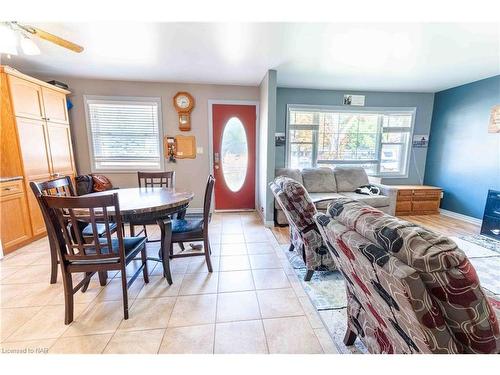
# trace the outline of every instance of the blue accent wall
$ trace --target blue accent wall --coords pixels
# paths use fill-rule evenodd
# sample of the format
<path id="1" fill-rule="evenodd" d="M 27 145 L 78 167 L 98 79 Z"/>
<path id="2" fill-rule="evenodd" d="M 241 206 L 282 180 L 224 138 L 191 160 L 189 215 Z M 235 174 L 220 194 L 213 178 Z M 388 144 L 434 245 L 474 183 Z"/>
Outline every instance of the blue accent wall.
<path id="1" fill-rule="evenodd" d="M 431 124 L 434 94 L 430 93 L 381 92 L 373 92 L 342 90 L 326 90 L 291 88 L 278 88 L 277 95 L 276 132 L 286 132 L 287 104 L 325 105 L 341 106 L 343 102 L 343 98 L 344 94 L 348 94 L 365 95 L 365 107 L 416 107 L 416 113 L 414 134 L 429 134 Z M 383 182 L 389 184 L 421 184 L 424 177 L 427 149 L 425 148 L 413 148 L 410 157 L 410 164 L 408 178 L 384 178 Z M 277 168 L 285 166 L 285 160 L 286 146 L 276 147 L 276 159 L 275 164 Z M 354 109 L 357 107 L 350 107 Z"/>
<path id="2" fill-rule="evenodd" d="M 425 174 L 425 184 L 439 186 L 444 189 L 444 198 L 441 204 L 441 208 L 476 218 L 482 218 L 488 189 L 500 189 L 500 133 L 493 134 L 488 132 L 488 126 L 491 109 L 494 105 L 500 105 L 500 75 L 439 92 L 435 94 L 434 106 L 429 146 Z"/>

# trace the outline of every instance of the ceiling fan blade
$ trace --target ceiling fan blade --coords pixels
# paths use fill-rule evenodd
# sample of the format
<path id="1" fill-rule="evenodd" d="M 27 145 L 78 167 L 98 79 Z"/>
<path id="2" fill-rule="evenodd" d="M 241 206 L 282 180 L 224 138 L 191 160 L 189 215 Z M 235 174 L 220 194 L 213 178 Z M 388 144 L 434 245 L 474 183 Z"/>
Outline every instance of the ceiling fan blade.
<path id="1" fill-rule="evenodd" d="M 67 40 L 59 37 L 55 35 L 35 27 L 27 25 L 16 24 L 21 28 L 26 31 L 40 38 L 48 41 L 78 53 L 82 52 L 84 49 L 83 47 Z"/>

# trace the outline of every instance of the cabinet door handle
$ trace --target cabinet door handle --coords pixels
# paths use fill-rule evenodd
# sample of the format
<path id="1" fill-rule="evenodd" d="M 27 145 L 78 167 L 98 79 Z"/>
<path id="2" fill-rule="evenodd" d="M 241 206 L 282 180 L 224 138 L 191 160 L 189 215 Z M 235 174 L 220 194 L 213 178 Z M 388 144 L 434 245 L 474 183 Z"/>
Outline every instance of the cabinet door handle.
<path id="1" fill-rule="evenodd" d="M 12 190 L 13 189 L 9 187 L 6 187 L 1 190 L 8 191 Z"/>

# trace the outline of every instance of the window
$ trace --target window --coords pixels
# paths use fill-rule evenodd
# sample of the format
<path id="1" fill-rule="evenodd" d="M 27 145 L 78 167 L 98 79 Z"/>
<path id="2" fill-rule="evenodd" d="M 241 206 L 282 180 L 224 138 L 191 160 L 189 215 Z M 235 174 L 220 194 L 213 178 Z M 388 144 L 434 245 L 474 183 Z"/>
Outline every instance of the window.
<path id="1" fill-rule="evenodd" d="M 161 170 L 163 163 L 161 141 L 161 98 L 92 97 L 86 96 L 87 126 L 89 137 L 89 144 L 91 155 L 92 171 L 109 171 L 134 172 L 138 170 Z"/>
<path id="2" fill-rule="evenodd" d="M 291 168 L 300 168 L 341 165 L 360 166 L 365 168 L 368 174 L 373 176 L 394 177 L 406 176 L 410 147 L 410 141 L 413 125 L 415 109 L 409 108 L 393 110 L 385 109 L 365 108 L 361 110 L 348 110 L 344 108 L 328 107 L 288 106 L 287 166 Z"/>

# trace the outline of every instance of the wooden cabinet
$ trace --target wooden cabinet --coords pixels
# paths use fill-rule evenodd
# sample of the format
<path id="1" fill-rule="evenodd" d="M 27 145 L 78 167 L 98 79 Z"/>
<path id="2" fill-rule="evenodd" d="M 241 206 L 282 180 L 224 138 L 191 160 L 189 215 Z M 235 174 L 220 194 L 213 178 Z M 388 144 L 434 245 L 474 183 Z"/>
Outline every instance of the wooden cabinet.
<path id="1" fill-rule="evenodd" d="M 65 94 L 54 90 L 43 87 L 42 90 L 44 111 L 45 113 L 45 118 L 47 121 L 61 123 L 65 124 L 69 124 L 68 114 Z"/>
<path id="2" fill-rule="evenodd" d="M 0 224 L 2 245 L 6 254 L 18 245 L 23 244 L 31 238 L 32 234 L 31 232 L 29 215 L 26 202 L 26 198 L 22 180 L 0 183 Z"/>
<path id="3" fill-rule="evenodd" d="M 4 252 L 8 252 L 44 235 L 46 231 L 45 224 L 37 201 L 29 185 L 30 181 L 40 182 L 64 175 L 76 176 L 66 100 L 66 96 L 69 92 L 23 74 L 7 66 L 0 66 L 1 90 L 2 97 L 0 137 L 2 155 L 0 159 L 1 179 L 11 181 L 13 177 L 19 176 L 15 184 L 4 182 L 6 190 L 0 191 L 1 205 L 1 239 Z"/>
<path id="4" fill-rule="evenodd" d="M 15 76 L 9 75 L 9 79 L 11 98 L 14 109 L 15 116 L 42 120 L 45 116 L 44 112 L 42 94 L 42 87 L 38 84 L 29 81 Z"/>
<path id="5" fill-rule="evenodd" d="M 72 174 L 74 171 L 73 167 L 74 163 L 73 156 L 70 129 L 68 125 L 55 124 L 49 122 L 47 124 L 47 128 L 52 168 L 52 173 L 55 175 L 65 175 Z"/>
<path id="6" fill-rule="evenodd" d="M 439 209 L 442 190 L 441 188 L 431 186 L 409 185 L 401 185 L 399 186 L 393 186 L 398 189 L 398 192 L 396 206 L 396 215 L 411 215 L 434 214 L 439 213 Z"/>

